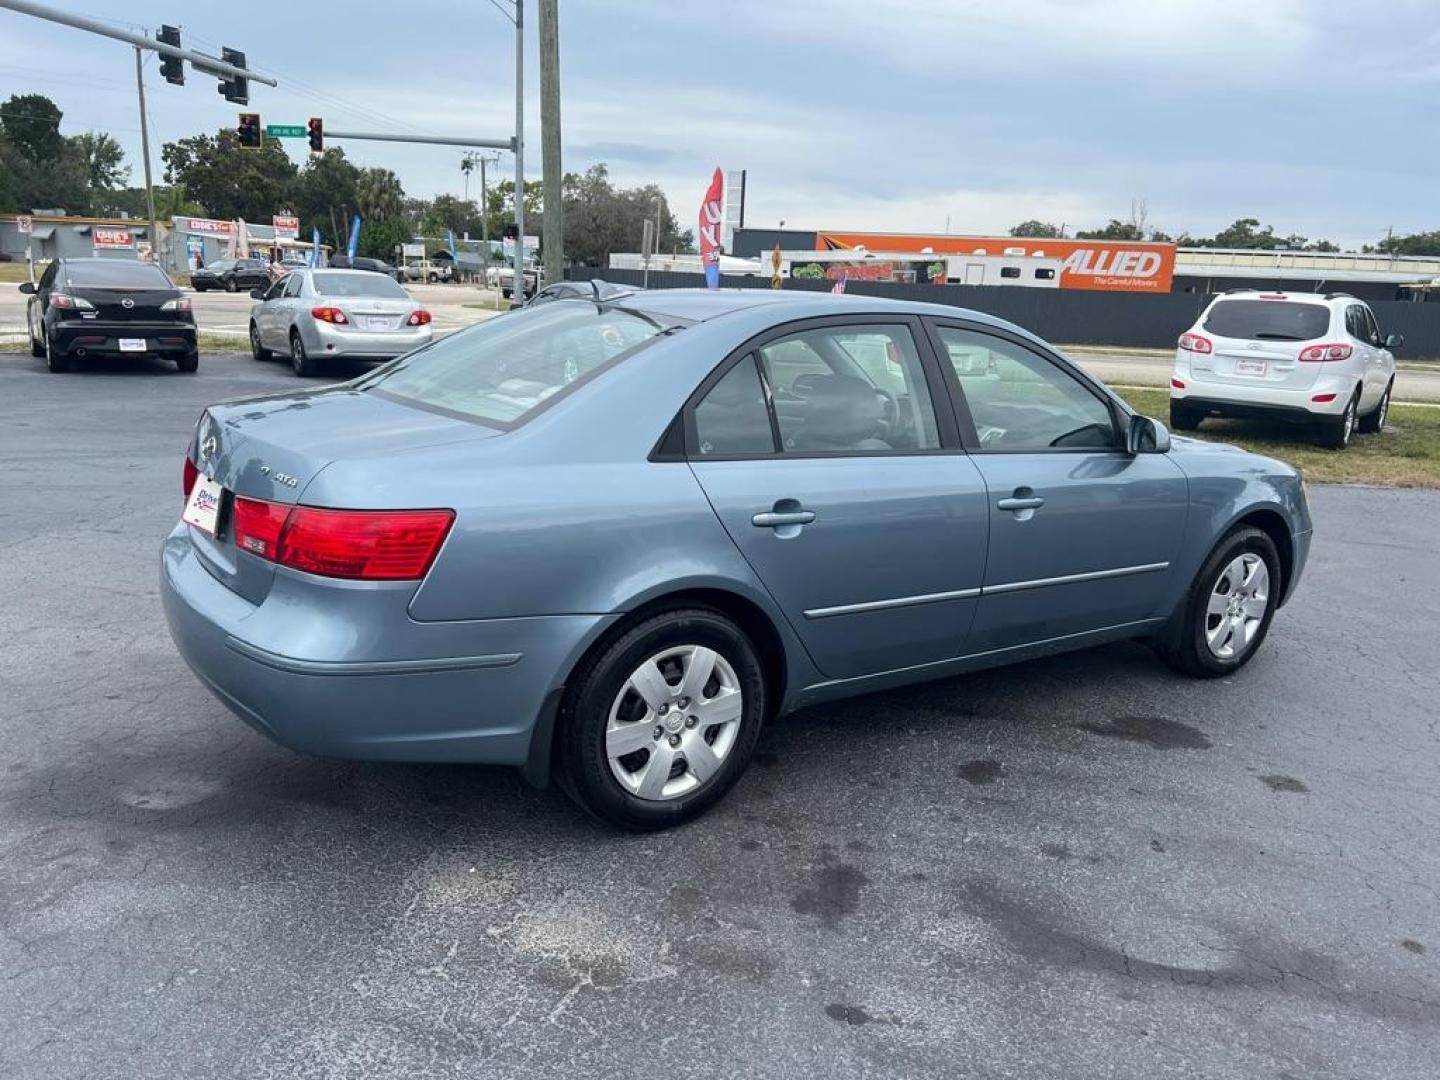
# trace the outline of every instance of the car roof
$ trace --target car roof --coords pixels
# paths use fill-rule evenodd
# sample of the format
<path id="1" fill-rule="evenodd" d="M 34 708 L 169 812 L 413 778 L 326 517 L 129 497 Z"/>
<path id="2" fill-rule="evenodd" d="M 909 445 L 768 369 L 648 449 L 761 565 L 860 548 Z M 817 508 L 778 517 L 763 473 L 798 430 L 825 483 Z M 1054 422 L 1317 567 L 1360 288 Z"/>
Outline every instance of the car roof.
<path id="1" fill-rule="evenodd" d="M 1327 306 L 1338 303 L 1362 303 L 1357 298 L 1345 293 L 1334 293 L 1288 292 L 1281 290 L 1243 289 L 1233 289 L 1221 294 L 1211 303 L 1217 303 L 1228 300 L 1263 299 L 1314 304 L 1318 306 Z"/>
<path id="2" fill-rule="evenodd" d="M 643 290 L 621 297 L 607 298 L 619 306 L 646 313 L 700 322 L 737 312 L 769 308 L 779 317 L 798 319 L 834 315 L 876 314 L 905 314 L 960 318 L 1017 331 L 1028 337 L 1035 336 L 1009 322 L 975 310 L 942 304 L 903 300 L 859 294 L 835 294 L 811 290 L 735 289 L 698 289 Z"/>

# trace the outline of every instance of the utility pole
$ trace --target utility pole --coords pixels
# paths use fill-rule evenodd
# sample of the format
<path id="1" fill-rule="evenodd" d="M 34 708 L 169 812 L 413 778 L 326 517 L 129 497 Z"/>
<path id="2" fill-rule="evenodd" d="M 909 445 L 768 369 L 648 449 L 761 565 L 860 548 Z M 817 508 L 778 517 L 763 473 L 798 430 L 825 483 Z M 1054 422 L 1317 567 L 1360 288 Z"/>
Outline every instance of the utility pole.
<path id="1" fill-rule="evenodd" d="M 142 146 L 146 201 L 150 225 L 152 256 L 157 265 L 163 265 L 161 261 L 160 241 L 152 182 L 150 150 L 148 136 L 148 125 L 143 76 L 143 50 L 137 45 L 135 51 L 136 72 Z"/>
<path id="2" fill-rule="evenodd" d="M 544 217 L 542 242 L 546 285 L 562 279 L 564 273 L 561 134 L 558 28 L 558 0 L 538 0 L 539 18 L 539 48 Z"/>
<path id="3" fill-rule="evenodd" d="M 524 271 L 524 198 L 524 86 L 523 82 L 524 48 L 523 20 L 524 0 L 514 0 L 515 10 L 516 81 L 515 100 L 516 113 L 514 147 L 515 153 L 515 204 L 514 217 L 517 231 L 512 284 L 512 297 L 518 298 L 522 305 L 526 297 Z"/>

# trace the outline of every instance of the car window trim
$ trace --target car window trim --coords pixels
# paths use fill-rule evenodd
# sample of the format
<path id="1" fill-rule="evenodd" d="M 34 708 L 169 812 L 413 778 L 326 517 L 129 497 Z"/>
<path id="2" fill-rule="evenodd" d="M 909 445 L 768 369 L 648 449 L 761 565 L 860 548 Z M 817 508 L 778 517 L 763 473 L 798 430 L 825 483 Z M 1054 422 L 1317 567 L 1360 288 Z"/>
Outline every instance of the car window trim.
<path id="1" fill-rule="evenodd" d="M 973 455 L 1030 454 L 1125 453 L 1124 439 L 1129 420 L 1134 411 L 1094 377 L 1053 350 L 1008 329 L 959 317 L 928 315 L 922 318 L 954 411 L 966 451 Z M 998 339 L 1025 349 L 1044 360 L 1061 373 L 1073 379 L 1102 403 L 1110 415 L 1115 438 L 1115 445 L 1104 447 L 985 448 L 980 445 L 977 430 L 957 373 L 940 336 L 940 330 L 947 327 Z"/>
<path id="2" fill-rule="evenodd" d="M 848 458 L 958 455 L 966 452 L 952 413 L 940 404 L 949 397 L 919 317 L 911 313 L 873 312 L 807 318 L 781 323 L 751 337 L 724 357 L 689 396 L 681 409 L 685 459 L 691 462 L 793 460 Z M 835 451 L 784 451 L 770 384 L 758 351 L 773 341 L 815 329 L 826 329 L 845 325 L 875 326 L 903 326 L 911 334 L 931 402 L 940 444 L 939 448 Z M 700 454 L 694 410 L 715 385 L 748 356 L 756 364 L 765 396 L 775 448 L 769 453 Z M 652 461 L 674 460 L 660 454 L 664 436 L 649 456 Z"/>

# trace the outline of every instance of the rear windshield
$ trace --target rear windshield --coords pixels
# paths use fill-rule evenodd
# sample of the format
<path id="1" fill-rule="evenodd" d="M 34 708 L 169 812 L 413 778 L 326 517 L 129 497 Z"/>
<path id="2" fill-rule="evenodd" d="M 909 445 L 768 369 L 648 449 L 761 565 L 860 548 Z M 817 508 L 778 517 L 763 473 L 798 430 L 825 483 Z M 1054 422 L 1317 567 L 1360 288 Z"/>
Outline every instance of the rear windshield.
<path id="1" fill-rule="evenodd" d="M 314 289 L 321 295 L 335 297 L 368 297 L 375 298 L 408 299 L 408 295 L 399 284 L 389 277 L 371 273 L 337 274 L 319 272 L 313 275 Z"/>
<path id="2" fill-rule="evenodd" d="M 393 363 L 360 383 L 363 388 L 372 388 L 504 427 L 521 422 L 551 397 L 677 326 L 639 313 L 582 302 L 560 302 L 512 312 L 450 336 Z"/>
<path id="3" fill-rule="evenodd" d="M 68 283 L 79 286 L 152 288 L 169 289 L 174 286 L 159 268 L 152 264 L 116 259 L 67 264 L 66 273 Z"/>
<path id="4" fill-rule="evenodd" d="M 1211 308 L 1203 328 L 1221 337 L 1287 341 L 1303 341 L 1322 337 L 1327 333 L 1330 320 L 1330 308 L 1319 304 L 1251 299 L 1220 300 Z"/>

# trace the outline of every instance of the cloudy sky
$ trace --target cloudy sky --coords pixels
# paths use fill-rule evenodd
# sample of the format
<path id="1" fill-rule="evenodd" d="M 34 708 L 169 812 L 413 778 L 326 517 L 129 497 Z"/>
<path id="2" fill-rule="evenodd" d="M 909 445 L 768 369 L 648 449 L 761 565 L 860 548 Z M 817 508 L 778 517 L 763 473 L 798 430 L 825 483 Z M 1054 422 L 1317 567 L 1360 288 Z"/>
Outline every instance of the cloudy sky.
<path id="1" fill-rule="evenodd" d="M 992 232 L 1032 216 L 1081 228 L 1128 215 L 1133 199 L 1144 199 L 1152 226 L 1210 234 L 1240 216 L 1254 216 L 1288 232 L 1356 246 L 1385 234 L 1440 229 L 1440 145 L 1433 126 L 1440 96 L 1440 0 L 1389 0 L 1384 5 L 1305 0 L 611 0 L 560 0 L 565 169 L 606 161 L 620 183 L 659 182 L 687 220 L 714 166 L 749 169 L 747 224 L 860 229 Z M 221 43 L 239 48 L 282 85 L 252 89 L 252 105 L 268 123 L 299 123 L 318 113 L 331 129 L 405 130 L 506 138 L 513 126 L 513 30 L 491 0 L 323 0 L 197 4 L 180 0 L 86 0 L 69 8 L 135 28 L 181 21 L 187 46 L 218 53 Z M 141 178 L 132 52 L 121 44 L 0 10 L 0 98 L 31 91 L 50 94 L 66 112 L 62 131 L 107 130 L 122 141 Z M 236 110 L 215 93 L 213 78 L 192 74 L 183 89 L 163 84 L 150 61 L 148 83 L 157 171 L 159 142 L 234 123 Z M 461 193 L 458 150 L 351 142 L 346 151 L 356 162 L 393 168 L 410 194 Z M 527 176 L 540 174 L 534 1 L 527 0 Z"/>

